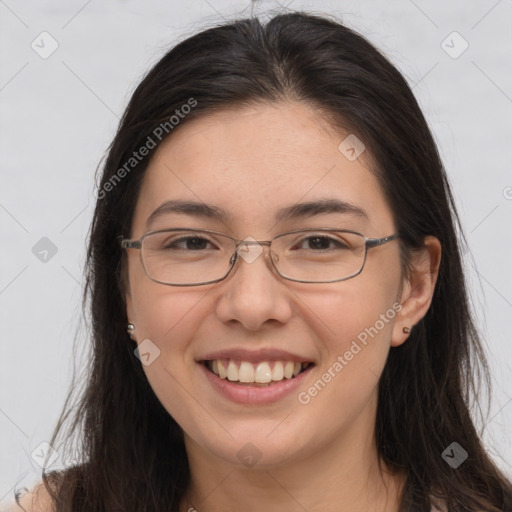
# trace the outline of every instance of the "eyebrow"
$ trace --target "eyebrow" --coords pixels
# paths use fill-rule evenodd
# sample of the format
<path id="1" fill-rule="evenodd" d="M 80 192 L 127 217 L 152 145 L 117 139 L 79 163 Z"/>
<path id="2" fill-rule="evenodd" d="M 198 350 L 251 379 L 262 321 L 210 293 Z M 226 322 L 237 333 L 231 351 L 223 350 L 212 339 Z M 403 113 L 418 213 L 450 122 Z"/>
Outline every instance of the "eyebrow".
<path id="1" fill-rule="evenodd" d="M 364 209 L 347 202 L 336 199 L 323 199 L 315 201 L 299 203 L 281 209 L 276 213 L 275 218 L 276 222 L 280 222 L 310 217 L 317 215 L 338 213 L 336 214 L 349 214 L 366 219 L 368 219 L 368 215 Z M 227 224 L 231 219 L 231 215 L 225 210 L 219 207 L 200 202 L 181 200 L 170 200 L 164 202 L 151 213 L 146 222 L 148 228 L 156 219 L 170 213 L 177 213 L 201 218 L 217 220 Z"/>

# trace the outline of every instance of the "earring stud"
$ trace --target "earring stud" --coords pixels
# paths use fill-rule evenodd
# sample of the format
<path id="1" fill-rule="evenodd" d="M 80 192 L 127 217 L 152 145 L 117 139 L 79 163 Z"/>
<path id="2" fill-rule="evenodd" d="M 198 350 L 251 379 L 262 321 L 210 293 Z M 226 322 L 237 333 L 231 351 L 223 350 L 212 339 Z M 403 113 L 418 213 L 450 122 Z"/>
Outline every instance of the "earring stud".
<path id="1" fill-rule="evenodd" d="M 131 336 L 132 336 L 134 332 L 135 326 L 134 324 L 129 323 L 127 326 L 127 333 Z"/>
<path id="2" fill-rule="evenodd" d="M 403 333 L 409 333 L 411 332 L 411 328 L 407 327 L 404 327 L 403 329 Z"/>

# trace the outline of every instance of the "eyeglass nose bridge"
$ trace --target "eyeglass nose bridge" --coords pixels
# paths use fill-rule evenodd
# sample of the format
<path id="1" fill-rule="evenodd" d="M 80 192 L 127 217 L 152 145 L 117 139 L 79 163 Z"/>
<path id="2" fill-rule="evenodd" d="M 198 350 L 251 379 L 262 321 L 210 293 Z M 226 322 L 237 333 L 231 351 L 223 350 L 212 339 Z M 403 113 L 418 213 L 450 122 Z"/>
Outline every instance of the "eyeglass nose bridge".
<path id="1" fill-rule="evenodd" d="M 230 272 L 232 271 L 236 264 L 239 255 L 247 263 L 252 263 L 264 252 L 262 246 L 265 246 L 269 248 L 268 254 L 265 256 L 270 262 L 274 271 L 275 271 L 280 275 L 279 271 L 275 265 L 275 262 L 279 260 L 279 256 L 275 253 L 271 251 L 271 247 L 272 241 L 258 241 L 250 238 L 240 241 L 235 241 L 236 247 L 234 252 L 230 259 L 230 263 L 231 267 Z M 261 248 L 261 251 L 252 251 L 252 255 L 249 247 L 254 246 Z M 243 247 L 247 247 L 248 249 L 244 251 Z"/>

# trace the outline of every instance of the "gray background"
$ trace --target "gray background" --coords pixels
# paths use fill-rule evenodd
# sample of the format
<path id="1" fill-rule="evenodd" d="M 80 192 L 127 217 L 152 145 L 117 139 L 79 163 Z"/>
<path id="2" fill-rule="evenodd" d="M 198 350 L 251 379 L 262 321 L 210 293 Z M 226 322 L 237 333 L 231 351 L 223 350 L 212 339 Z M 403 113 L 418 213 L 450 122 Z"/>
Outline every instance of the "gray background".
<path id="1" fill-rule="evenodd" d="M 94 172 L 114 134 L 121 113 L 140 78 L 168 47 L 214 22 L 280 7 L 276 3 L 220 0 L 172 1 L 73 0 L 65 2 L 0 0 L 0 101 L 1 105 L 0 130 L 1 185 L 0 190 L 0 322 L 1 344 L 0 373 L 0 501 L 8 502 L 14 486 L 29 486 L 39 478 L 41 470 L 36 461 L 41 443 L 49 440 L 69 386 L 73 359 L 73 341 L 80 318 L 81 278 L 85 253 L 85 241 L 94 203 Z M 512 310 L 512 275 L 510 271 L 512 236 L 512 130 L 510 124 L 512 109 L 512 0 L 452 1 L 317 1 L 283 0 L 284 7 L 334 14 L 365 35 L 388 55 L 408 79 L 436 136 L 452 185 L 470 248 L 466 265 L 476 313 L 490 359 L 495 394 L 483 433 L 487 448 L 501 467 L 512 477 L 512 346 L 510 333 Z M 33 40 L 41 52 L 50 48 L 50 39 L 41 40 L 46 30 L 60 45 L 46 60 L 30 47 Z M 42 237 L 48 237 L 58 252 L 44 255 Z M 83 328 L 79 337 L 78 366 L 87 335 Z"/>

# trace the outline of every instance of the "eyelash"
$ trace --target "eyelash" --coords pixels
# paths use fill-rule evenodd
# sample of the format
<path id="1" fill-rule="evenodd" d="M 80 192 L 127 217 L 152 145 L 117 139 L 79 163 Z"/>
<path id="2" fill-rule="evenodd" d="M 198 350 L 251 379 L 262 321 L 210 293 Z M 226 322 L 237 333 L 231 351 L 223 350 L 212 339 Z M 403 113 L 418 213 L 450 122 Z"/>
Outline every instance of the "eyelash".
<path id="1" fill-rule="evenodd" d="M 332 244 L 336 244 L 338 248 L 348 248 L 348 245 L 341 240 L 333 237 L 332 236 L 315 234 L 300 239 L 299 243 L 317 239 L 318 240 L 326 240 Z M 177 246 L 178 244 L 192 240 L 199 240 L 207 242 L 213 245 L 213 242 L 204 237 L 198 236 L 185 236 L 171 241 L 171 243 L 164 243 L 164 249 L 170 249 L 174 246 Z"/>

